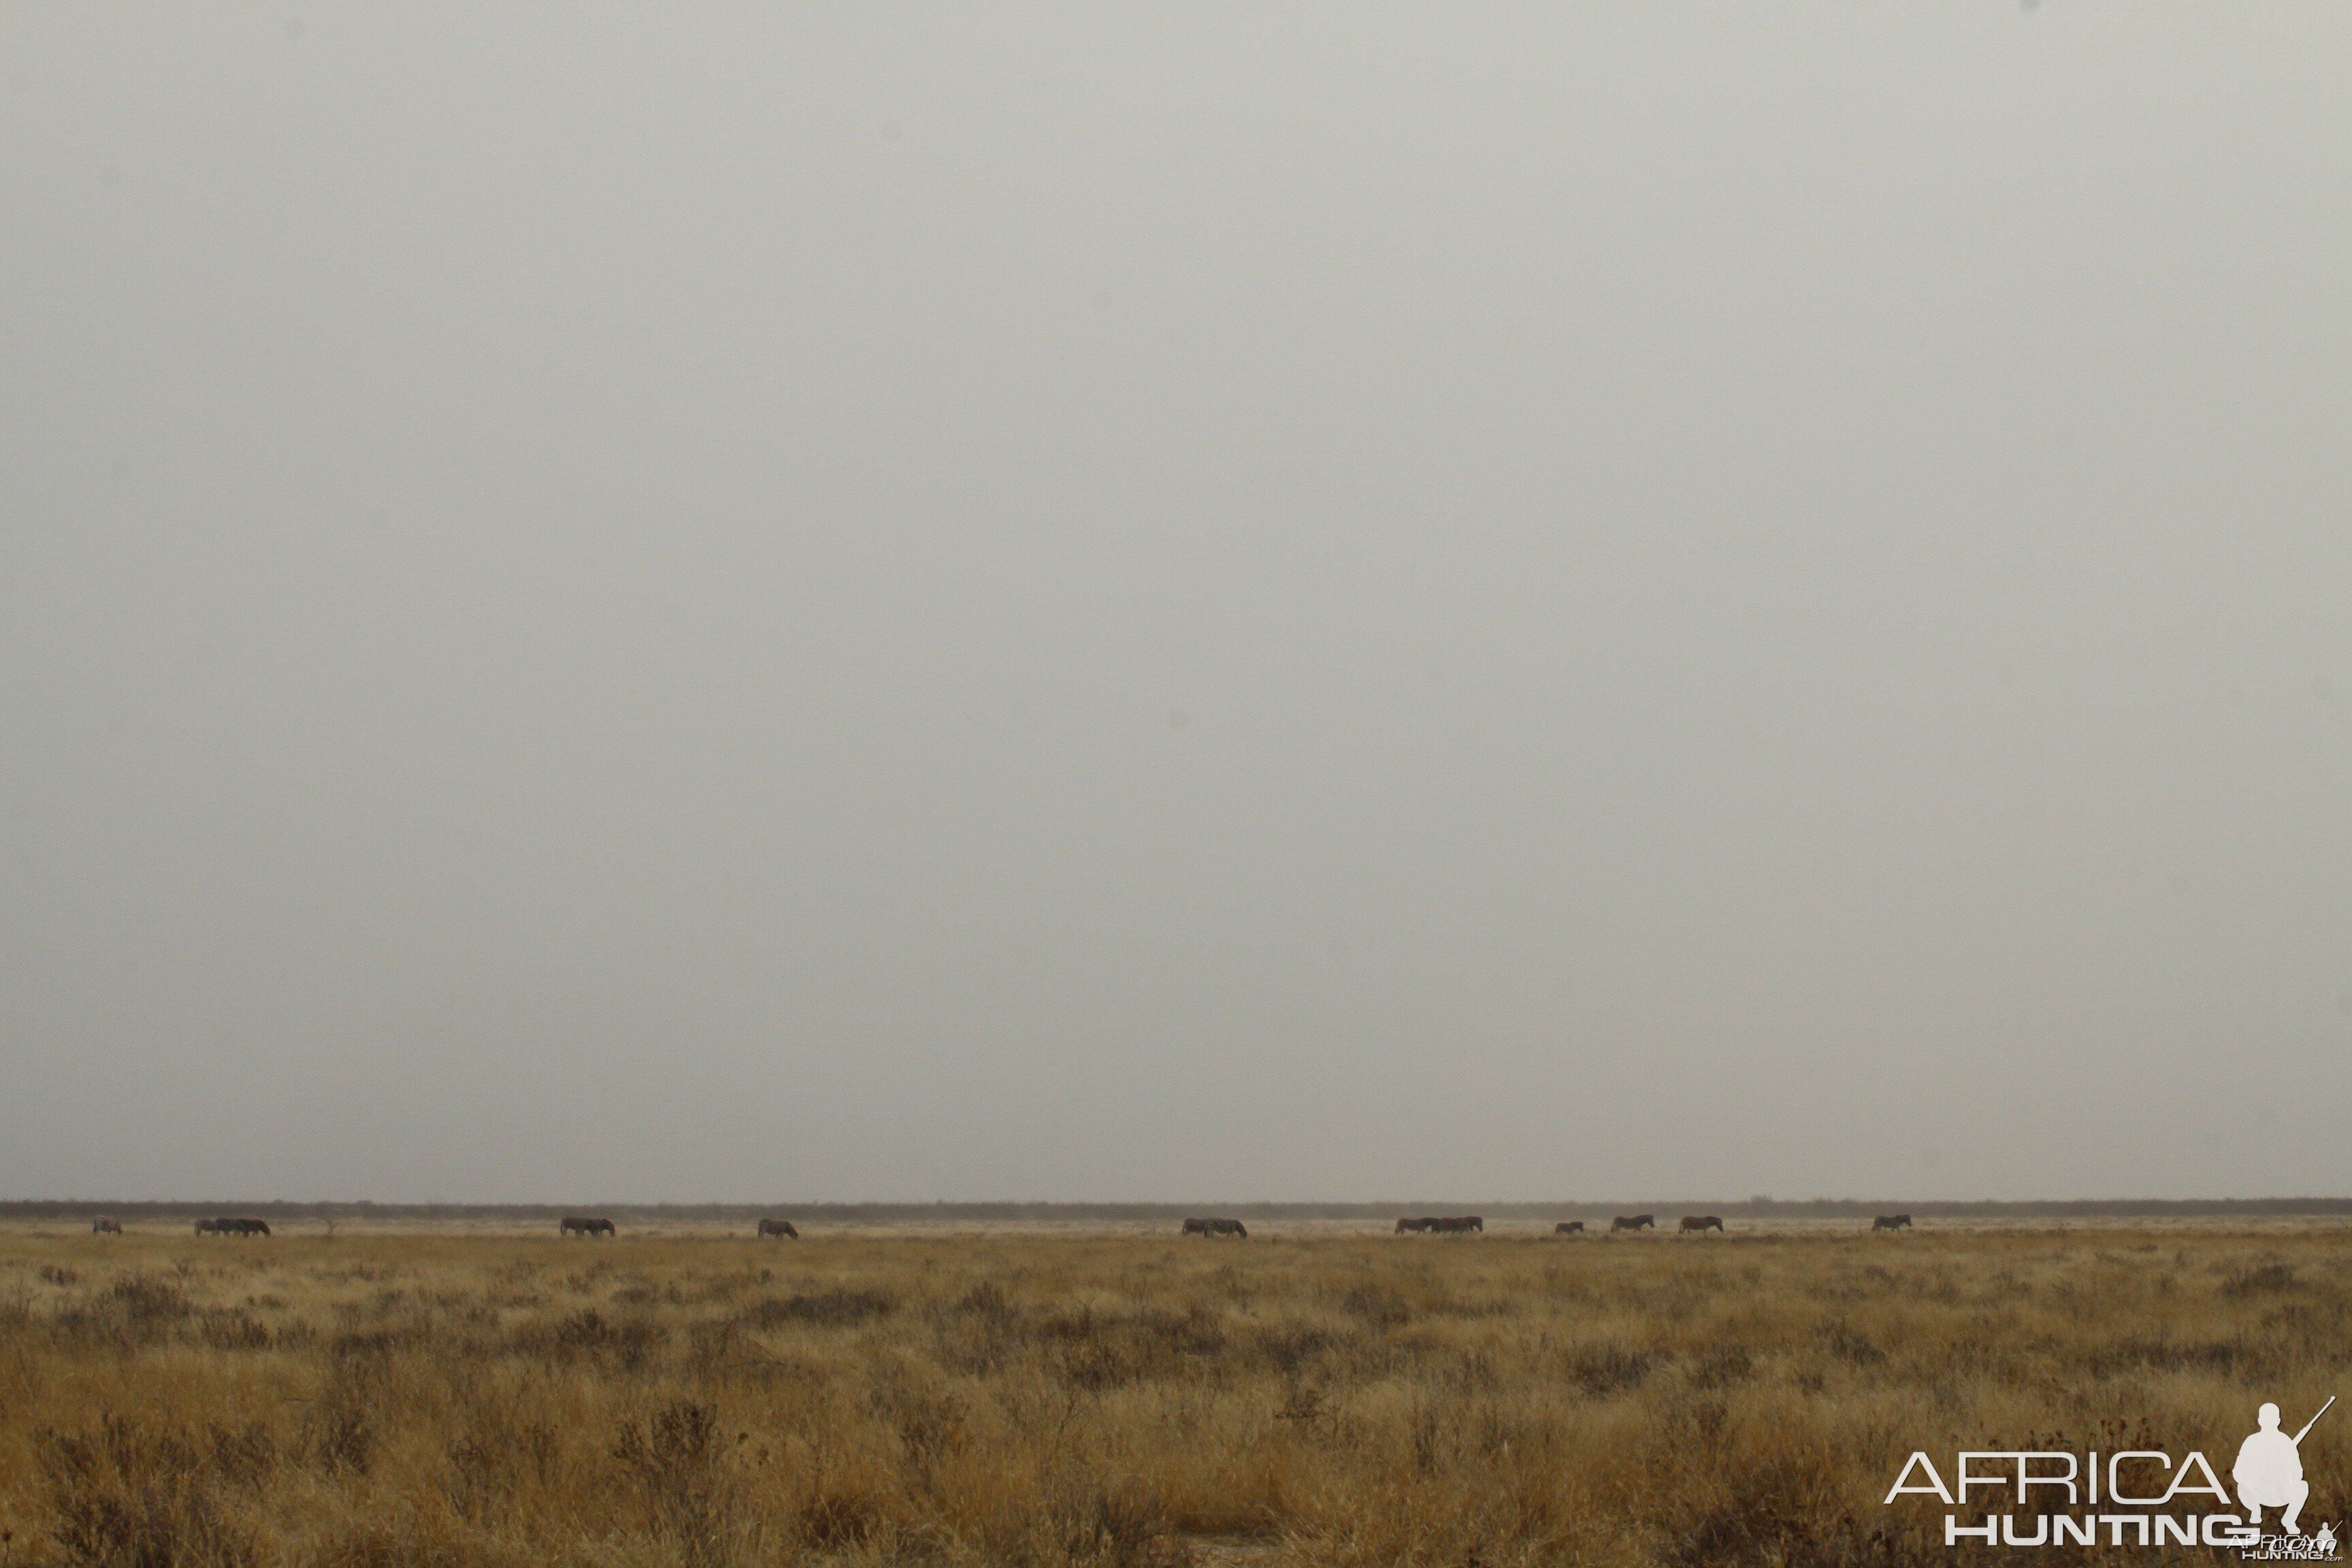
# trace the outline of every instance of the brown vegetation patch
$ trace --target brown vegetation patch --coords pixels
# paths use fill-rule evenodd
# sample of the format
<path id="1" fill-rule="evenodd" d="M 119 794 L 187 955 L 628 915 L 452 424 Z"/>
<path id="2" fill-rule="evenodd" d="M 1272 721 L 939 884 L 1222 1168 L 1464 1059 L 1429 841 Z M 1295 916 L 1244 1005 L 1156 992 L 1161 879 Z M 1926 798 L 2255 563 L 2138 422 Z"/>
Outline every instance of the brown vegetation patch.
<path id="1" fill-rule="evenodd" d="M 810 1237 L 782 1268 L 751 1239 L 619 1238 L 589 1259 L 553 1238 L 287 1235 L 245 1255 L 161 1235 L 89 1238 L 0 1235 L 0 1561 L 54 1568 L 505 1568 L 555 1562 L 677 1568 L 924 1564 L 945 1568 L 1169 1568 L 1754 1564 L 1882 1568 L 1974 1560 L 1942 1547 L 1940 1507 L 1879 1501 L 1913 1447 L 2231 1452 L 2264 1398 L 2306 1415 L 2352 1371 L 2352 1272 L 2336 1231 L 2095 1236 L 1927 1230 L 1888 1247 L 1859 1237 L 1738 1237 L 1726 1247 L 1565 1247 L 1503 1233 L 1442 1249 L 1389 1238 L 1254 1239 L 1245 1252 L 1139 1237 Z M 2315 1427 L 2305 1463 L 2331 1489 L 2352 1456 L 2352 1422 Z"/>

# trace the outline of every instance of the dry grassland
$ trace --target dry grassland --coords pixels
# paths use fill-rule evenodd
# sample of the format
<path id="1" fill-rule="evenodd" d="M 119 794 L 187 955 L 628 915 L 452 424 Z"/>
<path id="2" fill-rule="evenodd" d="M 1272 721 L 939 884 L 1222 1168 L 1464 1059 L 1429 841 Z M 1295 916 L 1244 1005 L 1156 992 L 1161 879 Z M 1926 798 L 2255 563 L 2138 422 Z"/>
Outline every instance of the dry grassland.
<path id="1" fill-rule="evenodd" d="M 2223 1471 L 2262 1398 L 2304 1413 L 2352 1386 L 2352 1250 L 2343 1229 L 2139 1228 L 1615 1238 L 1317 1237 L 1227 1242 L 1129 1236 L 814 1236 L 798 1243 L 689 1236 L 601 1241 L 366 1232 L 203 1242 L 181 1234 L 0 1236 L 0 1563 L 719 1565 L 813 1562 L 1078 1564 L 1951 1563 L 1937 1504 L 1879 1503 L 1912 1448 L 2203 1448 Z M 2318 1427 L 2306 1443 L 2313 1523 L 2344 1517 L 2352 1417 Z M 2098 1560 L 2163 1562 L 2158 1550 L 2100 1551 Z"/>

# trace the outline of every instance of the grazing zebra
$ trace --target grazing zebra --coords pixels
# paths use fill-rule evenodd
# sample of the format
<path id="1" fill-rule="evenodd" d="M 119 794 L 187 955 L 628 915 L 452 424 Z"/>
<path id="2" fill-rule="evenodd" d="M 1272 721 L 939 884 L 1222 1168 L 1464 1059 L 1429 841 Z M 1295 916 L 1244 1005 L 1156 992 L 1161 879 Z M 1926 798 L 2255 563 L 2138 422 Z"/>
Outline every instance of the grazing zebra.
<path id="1" fill-rule="evenodd" d="M 235 1221 L 218 1218 L 200 1218 L 194 1222 L 194 1232 L 197 1236 L 234 1234 Z"/>
<path id="2" fill-rule="evenodd" d="M 560 1235 L 567 1237 L 573 1234 L 590 1237 L 616 1235 L 615 1227 L 610 1218 L 595 1217 L 566 1216 L 560 1223 Z"/>
<path id="3" fill-rule="evenodd" d="M 1433 1228 L 1441 1234 L 1454 1234 L 1483 1233 L 1483 1217 L 1477 1215 L 1444 1216 L 1433 1223 Z"/>
<path id="4" fill-rule="evenodd" d="M 103 1234 L 122 1235 L 122 1228 L 119 1221 L 110 1216 L 101 1215 L 93 1218 L 91 1229 L 93 1235 Z"/>
<path id="5" fill-rule="evenodd" d="M 764 1217 L 759 1221 L 758 1236 L 763 1238 L 771 1237 L 799 1239 L 799 1232 L 788 1219 Z"/>
<path id="6" fill-rule="evenodd" d="M 1635 1215 L 1621 1215 L 1613 1217 L 1611 1228 L 1612 1233 L 1633 1231 L 1654 1228 L 1654 1215 L 1643 1214 Z"/>
<path id="7" fill-rule="evenodd" d="M 240 1218 L 220 1222 L 224 1226 L 233 1229 L 234 1233 L 240 1236 L 256 1236 L 269 1237 L 272 1233 L 268 1223 L 257 1218 Z"/>
<path id="8" fill-rule="evenodd" d="M 1207 1237 L 1231 1237 L 1246 1238 L 1247 1231 L 1243 1223 L 1236 1219 L 1211 1217 L 1186 1218 L 1182 1226 L 1182 1234 Z"/>
<path id="9" fill-rule="evenodd" d="M 1905 1228 L 1914 1228 L 1910 1215 L 1905 1214 L 1875 1216 L 1872 1231 L 1893 1231 Z"/>
<path id="10" fill-rule="evenodd" d="M 1701 1233 L 1711 1229 L 1719 1232 L 1724 1230 L 1723 1221 L 1717 1215 L 1684 1215 L 1679 1222 L 1679 1231 L 1684 1234 Z"/>
<path id="11" fill-rule="evenodd" d="M 1584 1233 L 1586 1229 L 1585 1221 L 1559 1221 L 1555 1227 L 1554 1235 L 1565 1235 Z"/>

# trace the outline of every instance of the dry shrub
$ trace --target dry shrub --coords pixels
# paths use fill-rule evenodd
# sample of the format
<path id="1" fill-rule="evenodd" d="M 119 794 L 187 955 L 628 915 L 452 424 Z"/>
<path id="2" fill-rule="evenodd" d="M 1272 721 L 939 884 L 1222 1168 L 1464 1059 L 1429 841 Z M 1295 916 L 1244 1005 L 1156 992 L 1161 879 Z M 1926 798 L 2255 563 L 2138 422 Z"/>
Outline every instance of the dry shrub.
<path id="1" fill-rule="evenodd" d="M 645 1421 L 622 1424 L 614 1450 L 621 1469 L 647 1507 L 659 1531 L 675 1542 L 692 1568 L 707 1568 L 729 1561 L 740 1502 L 739 1489 L 726 1466 L 725 1441 L 715 1408 L 689 1401 L 675 1401 Z"/>
<path id="2" fill-rule="evenodd" d="M 389 1516 L 372 1514 L 338 1522 L 327 1530 L 316 1546 L 315 1568 L 539 1568 L 547 1558 L 527 1549 L 478 1536 L 462 1541 L 436 1529 L 413 1511 L 403 1510 Z"/>
<path id="3" fill-rule="evenodd" d="M 772 1331 L 790 1325 L 849 1327 L 890 1315 L 896 1309 L 896 1300 L 886 1291 L 860 1289 L 837 1289 L 816 1293 L 764 1299 L 744 1310 L 743 1321 L 758 1330 Z"/>
<path id="4" fill-rule="evenodd" d="M 1296 1322 L 1271 1326 L 1244 1341 L 1244 1357 L 1259 1367 L 1286 1378 L 1294 1378 L 1339 1342 L 1333 1333 L 1310 1325 Z"/>
<path id="5" fill-rule="evenodd" d="M 1399 1327 L 1410 1321 L 1412 1315 L 1409 1306 L 1400 1294 L 1370 1287 L 1360 1286 L 1347 1292 L 1341 1301 L 1341 1309 L 1372 1329 L 1386 1329 Z"/>
<path id="6" fill-rule="evenodd" d="M 197 1318 L 197 1336 L 200 1342 L 213 1349 L 227 1351 L 254 1351 L 268 1349 L 274 1339 L 269 1329 L 244 1308 L 205 1309 Z"/>
<path id="7" fill-rule="evenodd" d="M 1755 1373 L 1754 1358 L 1748 1349 L 1737 1345 L 1712 1346 L 1703 1352 L 1691 1370 L 1690 1378 L 1694 1386 L 1704 1389 L 1732 1388 L 1749 1380 Z"/>
<path id="8" fill-rule="evenodd" d="M 924 1478 L 941 1461 L 961 1454 L 968 1445 L 971 1411 L 968 1401 L 951 1391 L 918 1382 L 896 1368 L 876 1381 L 866 1398 L 869 1415 L 896 1437 L 908 1472 Z"/>
<path id="9" fill-rule="evenodd" d="M 819 1490 L 803 1503 L 796 1518 L 800 1532 L 805 1542 L 821 1549 L 835 1550 L 862 1547 L 879 1534 L 886 1516 L 882 1503 L 869 1492 Z"/>
<path id="10" fill-rule="evenodd" d="M 2236 1299 L 2290 1291 L 2298 1288 L 2296 1270 L 2290 1264 L 2268 1263 L 2252 1267 L 2228 1270 L 2224 1275 L 2221 1291 L 2223 1296 Z"/>
<path id="11" fill-rule="evenodd" d="M 191 1316 L 195 1310 L 178 1283 L 172 1281 L 134 1274 L 117 1279 L 105 1294 L 133 1324 L 173 1323 Z"/>
<path id="12" fill-rule="evenodd" d="M 339 1402 L 322 1410 L 311 1430 L 308 1451 L 312 1460 L 330 1475 L 365 1475 L 369 1469 L 376 1447 L 375 1434 L 362 1408 Z"/>
<path id="13" fill-rule="evenodd" d="M 532 1324 L 516 1334 L 515 1350 L 526 1356 L 558 1362 L 585 1360 L 609 1363 L 626 1372 L 643 1368 L 668 1336 L 660 1325 L 639 1315 L 617 1321 L 608 1320 L 593 1309 L 584 1309 L 549 1323 Z"/>
<path id="14" fill-rule="evenodd" d="M 2093 1371 L 2105 1377 L 2137 1372 L 2172 1373 L 2205 1372 L 2227 1375 L 2261 1375 L 2268 1371 L 2273 1358 L 2243 1339 L 2183 1342 L 2160 1332 L 2153 1334 L 2129 1334 L 2091 1352 Z"/>
<path id="15" fill-rule="evenodd" d="M 1843 1319 L 1823 1325 L 1819 1333 L 1820 1343 L 1827 1352 L 1839 1360 L 1859 1366 L 1875 1366 L 1887 1359 L 1883 1350 L 1867 1335 Z"/>
<path id="16" fill-rule="evenodd" d="M 1661 1358 L 1651 1352 L 1609 1343 L 1582 1352 L 1572 1358 L 1570 1373 L 1576 1385 L 1590 1396 L 1601 1397 L 1637 1389 L 1646 1381 Z"/>
<path id="17" fill-rule="evenodd" d="M 515 1506 L 526 1487 L 551 1485 L 557 1474 L 560 1443 L 556 1429 L 547 1422 L 519 1417 L 503 1400 L 490 1399 L 470 1408 L 464 1429 L 447 1446 L 447 1493 L 452 1509 L 461 1518 L 476 1525 L 493 1522 Z"/>
<path id="18" fill-rule="evenodd" d="M 1735 1564 L 1769 1565 L 1773 1568 L 1913 1568 L 1950 1560 L 1938 1540 L 1930 1552 L 1923 1538 L 1884 1521 L 1857 1519 L 1832 1479 L 1783 1456 L 1738 1471 L 1666 1523 L 1657 1554 L 1666 1568 L 1727 1568 Z"/>
<path id="19" fill-rule="evenodd" d="M 1159 1489 L 1134 1479 L 1111 1483 L 1084 1474 L 1059 1478 L 1049 1487 L 1038 1530 L 1044 1562 L 1078 1568 L 1186 1568 L 1194 1561 L 1190 1543 L 1179 1535 Z"/>
<path id="20" fill-rule="evenodd" d="M 240 1479 L 252 1485 L 274 1458 L 248 1440 L 231 1436 L 212 1444 L 191 1433 L 155 1427 L 109 1413 L 95 1435 L 73 1435 L 45 1428 L 35 1440 L 39 1468 L 49 1495 L 53 1537 L 68 1562 L 100 1568 L 236 1568 L 255 1559 L 251 1531 L 231 1515 L 224 1493 Z"/>

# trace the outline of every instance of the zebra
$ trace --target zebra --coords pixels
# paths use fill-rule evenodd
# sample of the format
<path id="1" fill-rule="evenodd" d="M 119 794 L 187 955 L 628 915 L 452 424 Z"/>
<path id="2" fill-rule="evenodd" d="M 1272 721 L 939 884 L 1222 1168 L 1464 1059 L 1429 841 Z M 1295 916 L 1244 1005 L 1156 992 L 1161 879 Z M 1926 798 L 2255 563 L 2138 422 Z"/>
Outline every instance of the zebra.
<path id="1" fill-rule="evenodd" d="M 1906 1213 L 1875 1216 L 1872 1228 L 1874 1232 L 1884 1231 L 1890 1232 L 1906 1228 L 1913 1228 L 1913 1223 L 1910 1215 Z"/>
<path id="2" fill-rule="evenodd" d="M 92 1235 L 105 1234 L 122 1235 L 122 1227 L 119 1221 L 110 1216 L 101 1215 L 94 1218 L 91 1226 Z"/>
<path id="3" fill-rule="evenodd" d="M 1197 1235 L 1208 1237 L 1225 1236 L 1246 1238 L 1247 1231 L 1243 1223 L 1237 1219 L 1209 1217 L 1192 1217 L 1183 1222 L 1181 1233 L 1185 1235 Z"/>
<path id="4" fill-rule="evenodd" d="M 566 1216 L 560 1222 L 560 1235 L 567 1237 L 573 1234 L 593 1237 L 598 1236 L 616 1236 L 614 1225 L 609 1218 L 596 1217 Z"/>
<path id="5" fill-rule="evenodd" d="M 1685 1215 L 1680 1219 L 1679 1229 L 1682 1234 L 1702 1233 L 1710 1229 L 1719 1232 L 1724 1230 L 1723 1221 L 1717 1215 Z"/>
<path id="6" fill-rule="evenodd" d="M 762 1238 L 772 1237 L 799 1239 L 799 1232 L 788 1219 L 763 1217 L 759 1221 L 758 1235 Z"/>
<path id="7" fill-rule="evenodd" d="M 1580 1234 L 1586 1231 L 1585 1221 L 1561 1221 L 1556 1225 L 1554 1234 L 1560 1235 Z"/>
<path id="8" fill-rule="evenodd" d="M 1621 1215 L 1613 1217 L 1611 1227 L 1612 1233 L 1632 1232 L 1654 1228 L 1654 1215 L 1643 1214 L 1633 1215 Z"/>

